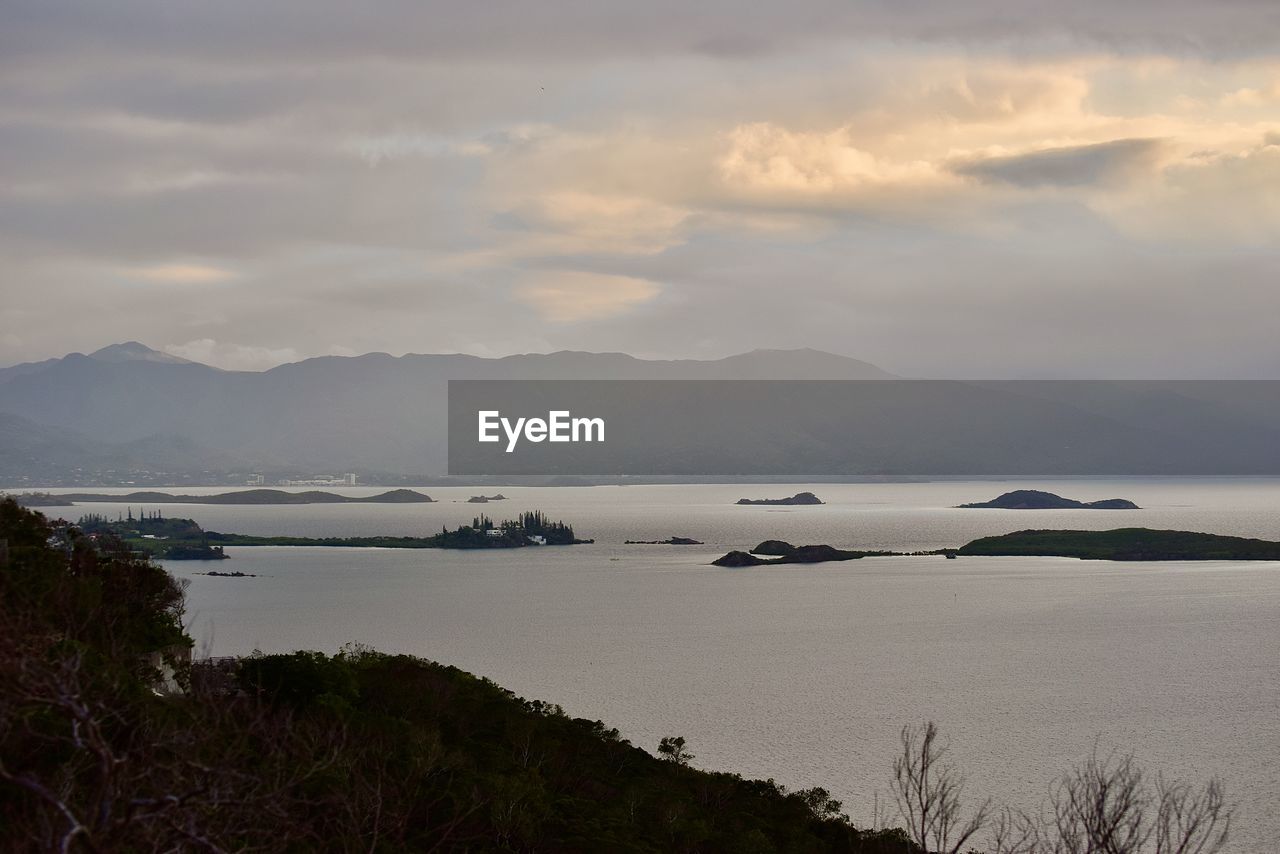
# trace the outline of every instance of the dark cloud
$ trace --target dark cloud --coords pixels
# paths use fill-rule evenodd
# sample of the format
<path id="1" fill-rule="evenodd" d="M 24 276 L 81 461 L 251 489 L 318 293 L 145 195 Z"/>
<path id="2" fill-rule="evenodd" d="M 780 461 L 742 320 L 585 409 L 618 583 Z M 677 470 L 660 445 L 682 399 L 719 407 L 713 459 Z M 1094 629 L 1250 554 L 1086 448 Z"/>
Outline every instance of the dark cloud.
<path id="1" fill-rule="evenodd" d="M 1008 184 L 1023 187 L 1068 187 L 1091 186 L 1113 182 L 1130 176 L 1142 168 L 1151 166 L 1162 145 L 1161 140 L 1145 139 L 1124 139 L 1098 144 L 1043 150 L 1021 155 L 965 161 L 952 164 L 951 169 L 957 174 L 972 177 L 987 182 Z"/>
<path id="2" fill-rule="evenodd" d="M 534 3 L 517 0 L 463 3 L 398 1 L 359 5 L 339 0 L 289 0 L 271 3 L 228 2 L 176 6 L 164 0 L 78 0 L 13 0 L 6 4 L 0 56 L 16 57 L 53 52 L 83 56 L 114 49 L 195 57 L 212 56 L 273 62 L 361 58 L 470 59 L 486 56 L 541 58 L 562 62 L 655 54 L 705 53 L 720 56 L 756 55 L 818 40 L 889 37 L 928 40 L 999 40 L 1048 36 L 1081 39 L 1119 49 L 1162 49 L 1211 55 L 1270 54 L 1280 37 L 1280 10 L 1271 0 L 1134 0 L 1124 3 L 1084 0 L 1073 3 L 1019 0 L 892 2 L 888 0 L 772 0 L 743 3 L 738 0 L 708 0 L 693 4 L 676 0 L 551 0 Z"/>

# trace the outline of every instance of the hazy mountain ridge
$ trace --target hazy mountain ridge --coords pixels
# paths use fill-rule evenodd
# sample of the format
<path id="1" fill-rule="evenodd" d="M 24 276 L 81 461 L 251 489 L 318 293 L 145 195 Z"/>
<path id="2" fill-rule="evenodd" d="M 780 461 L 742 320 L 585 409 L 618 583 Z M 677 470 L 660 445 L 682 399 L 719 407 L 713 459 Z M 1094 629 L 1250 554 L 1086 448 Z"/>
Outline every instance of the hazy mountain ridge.
<path id="1" fill-rule="evenodd" d="M 170 357 L 133 342 L 0 371 L 0 412 L 22 417 L 27 438 L 0 456 L 7 477 L 41 466 L 62 471 L 68 464 L 206 471 L 298 470 L 442 475 L 447 463 L 447 381 L 454 379 L 775 380 L 888 380 L 893 376 L 865 362 L 812 350 L 760 350 L 712 361 L 650 361 L 619 353 L 556 352 L 490 359 L 467 355 L 389 354 L 314 358 L 260 372 L 229 371 Z M 719 388 L 726 405 L 710 412 L 690 413 L 691 432 L 682 441 L 664 412 L 646 413 L 648 435 L 637 449 L 672 465 L 670 469 L 626 468 L 627 472 L 665 474 L 688 472 L 861 475 L 1280 474 L 1280 383 L 1264 382 L 912 381 L 867 383 L 853 399 L 838 395 L 816 407 L 801 383 L 775 386 L 768 401 L 752 396 L 752 388 Z M 760 409 L 787 414 L 784 420 L 757 426 Z M 708 444 L 713 435 L 732 439 Z"/>
<path id="2" fill-rule="evenodd" d="M 114 471 L 123 476 L 130 471 L 153 470 L 193 476 L 204 473 L 249 469 L 253 464 L 229 452 L 202 447 L 187 437 L 168 435 L 154 435 L 123 443 L 102 442 L 76 431 L 37 423 L 17 415 L 0 412 L 0 477 L 16 482 L 30 478 L 46 478 L 50 482 L 74 482 L 94 472 Z"/>
<path id="3" fill-rule="evenodd" d="M 390 356 L 382 352 L 353 357 L 318 357 L 260 372 L 226 371 L 159 353 L 134 342 L 0 370 L 0 409 L 50 428 L 75 430 L 109 444 L 132 442 L 160 434 L 185 437 L 196 445 L 231 453 L 245 466 L 263 460 L 311 468 L 439 473 L 445 471 L 448 379 L 892 379 L 892 375 L 864 362 L 813 350 L 756 351 L 713 361 L 647 361 L 624 354 L 565 351 L 490 359 L 460 354 Z"/>

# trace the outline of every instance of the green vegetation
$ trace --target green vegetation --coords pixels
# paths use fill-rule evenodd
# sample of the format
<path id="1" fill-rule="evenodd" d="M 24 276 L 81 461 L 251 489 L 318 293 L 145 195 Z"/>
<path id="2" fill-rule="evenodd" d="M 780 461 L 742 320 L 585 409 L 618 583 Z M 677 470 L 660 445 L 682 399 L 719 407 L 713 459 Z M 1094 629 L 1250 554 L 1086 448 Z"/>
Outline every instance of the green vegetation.
<path id="1" fill-rule="evenodd" d="M 461 526 L 452 532 L 446 529 L 430 539 L 430 547 L 464 549 L 501 548 L 517 548 L 536 544 L 555 545 L 566 545 L 588 543 L 593 541 L 577 539 L 572 527 L 560 521 L 552 521 L 539 511 L 520 513 L 517 519 L 496 524 L 486 515 L 474 517 L 471 526 Z"/>
<path id="2" fill-rule="evenodd" d="M 619 852 L 861 852 L 865 854 L 912 854 L 918 851 L 900 830 L 859 831 L 823 788 L 791 792 L 774 783 L 691 769 L 683 739 L 664 739 L 666 761 L 633 746 L 602 722 L 568 717 L 558 706 L 519 698 L 488 681 L 434 662 L 352 648 L 333 656 L 305 651 L 196 665 L 182 671 L 183 692 L 158 696 L 145 657 L 156 650 L 191 644 L 181 631 L 181 589 L 167 574 L 104 531 L 94 540 L 6 501 L 0 504 L 0 620 L 0 814 L 7 846 L 35 850 L 281 850 Z"/>
<path id="3" fill-rule="evenodd" d="M 1028 530 L 978 539 L 959 548 L 958 555 L 1007 556 L 1056 556 L 1086 559 L 1127 561 L 1214 560 L 1280 560 L 1280 542 L 1193 532 L 1139 528 L 1125 528 L 1106 531 Z"/>
<path id="4" fill-rule="evenodd" d="M 55 641 L 62 652 L 75 654 L 95 666 L 137 673 L 137 662 L 130 658 L 177 648 L 188 650 L 192 642 L 182 630 L 183 585 L 110 533 L 92 537 L 67 524 L 53 525 L 39 513 L 27 510 L 8 497 L 0 501 L 0 607 L 0 653 L 23 640 L 22 635 L 58 626 L 45 640 Z"/>
<path id="5" fill-rule="evenodd" d="M 114 537 L 131 549 L 144 555 L 171 560 L 219 560 L 227 558 L 221 546 L 210 545 L 206 534 L 194 520 L 182 518 L 165 518 L 160 511 L 140 511 L 136 519 L 131 508 L 125 516 L 113 521 L 100 514 L 93 513 L 82 516 L 75 527 L 92 539 L 104 536 Z"/>

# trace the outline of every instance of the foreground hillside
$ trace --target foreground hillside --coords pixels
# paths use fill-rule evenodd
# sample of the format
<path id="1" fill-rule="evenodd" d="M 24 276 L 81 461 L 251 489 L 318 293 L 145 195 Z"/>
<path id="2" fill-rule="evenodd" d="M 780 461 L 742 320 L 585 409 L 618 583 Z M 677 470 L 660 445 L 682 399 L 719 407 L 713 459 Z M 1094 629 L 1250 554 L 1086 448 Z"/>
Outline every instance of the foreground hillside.
<path id="1" fill-rule="evenodd" d="M 92 542 L 6 500 L 0 506 L 0 695 L 0 819 L 7 844 L 18 850 L 303 850 L 714 851 L 913 852 L 899 831 L 861 832 L 852 827 L 823 789 L 789 793 L 775 784 L 689 768 L 680 749 L 663 761 L 631 745 L 601 722 L 569 718 L 556 706 L 523 700 L 488 681 L 424 660 L 352 649 L 333 657 L 305 651 L 192 668 L 184 664 L 192 643 L 182 630 L 182 588 L 160 568 L 103 538 Z M 175 664 L 182 693 L 156 694 L 160 670 Z"/>

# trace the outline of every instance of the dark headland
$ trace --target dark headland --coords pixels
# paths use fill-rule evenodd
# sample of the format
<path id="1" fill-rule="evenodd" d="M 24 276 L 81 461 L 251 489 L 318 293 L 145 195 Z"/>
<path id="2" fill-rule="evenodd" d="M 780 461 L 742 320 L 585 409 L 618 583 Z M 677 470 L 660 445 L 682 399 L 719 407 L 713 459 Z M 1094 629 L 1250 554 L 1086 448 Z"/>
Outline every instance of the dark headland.
<path id="1" fill-rule="evenodd" d="M 958 505 L 962 508 L 1033 509 L 1141 509 L 1132 501 L 1117 498 L 1086 502 L 1065 498 L 1052 493 L 1036 490 L 1015 490 L 1001 495 L 987 502 L 971 503 Z"/>
<path id="2" fill-rule="evenodd" d="M 1139 528 L 1124 528 L 1104 531 L 1028 530 L 974 540 L 960 548 L 957 553 L 962 556 L 1052 556 L 1121 561 L 1248 560 L 1280 560 L 1280 542 L 1196 532 Z"/>
<path id="3" fill-rule="evenodd" d="M 775 499 L 751 499 L 743 498 L 738 500 L 735 504 L 742 505 L 796 506 L 813 505 L 820 505 L 824 503 L 813 492 L 802 492 L 790 497 Z"/>

